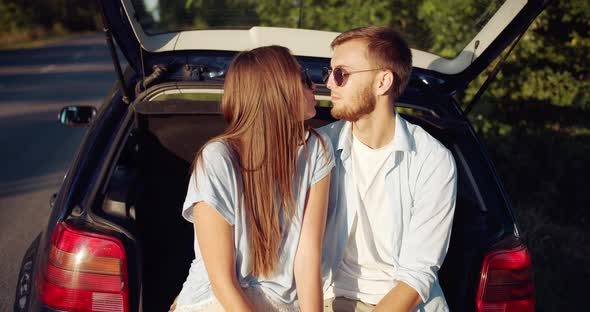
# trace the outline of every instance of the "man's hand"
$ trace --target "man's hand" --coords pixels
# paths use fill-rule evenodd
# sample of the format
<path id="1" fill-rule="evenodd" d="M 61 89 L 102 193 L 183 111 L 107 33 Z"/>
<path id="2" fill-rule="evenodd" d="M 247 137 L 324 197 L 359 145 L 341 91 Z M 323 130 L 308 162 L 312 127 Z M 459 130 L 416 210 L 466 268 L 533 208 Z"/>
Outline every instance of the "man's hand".
<path id="1" fill-rule="evenodd" d="M 416 290 L 407 284 L 400 281 L 397 286 L 390 290 L 388 294 L 379 302 L 374 311 L 377 312 L 391 311 L 400 312 L 406 312 L 413 311 L 416 307 L 422 300 L 420 296 Z"/>
<path id="2" fill-rule="evenodd" d="M 169 309 L 169 312 L 174 312 L 174 311 L 176 308 L 178 296 L 174 299 L 174 300 L 172 304 Z"/>

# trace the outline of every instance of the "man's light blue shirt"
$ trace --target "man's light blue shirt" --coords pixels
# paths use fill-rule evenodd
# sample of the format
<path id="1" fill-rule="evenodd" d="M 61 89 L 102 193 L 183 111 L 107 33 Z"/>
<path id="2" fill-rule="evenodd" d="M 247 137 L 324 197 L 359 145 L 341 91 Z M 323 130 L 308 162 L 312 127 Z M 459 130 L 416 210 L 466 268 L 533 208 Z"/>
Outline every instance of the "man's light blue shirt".
<path id="1" fill-rule="evenodd" d="M 456 166 L 451 152 L 419 126 L 409 123 L 396 113 L 396 120 L 392 154 L 384 166 L 385 174 L 385 189 L 390 193 L 388 204 L 392 206 L 386 217 L 390 219 L 390 227 L 376 230 L 382 232 L 391 237 L 391 253 L 394 259 L 388 259 L 395 269 L 392 275 L 392 280 L 404 282 L 416 290 L 424 302 L 418 306 L 418 311 L 449 311 L 438 281 L 437 272 L 444 260 L 449 244 L 456 197 Z M 330 138 L 334 148 L 336 164 L 332 171 L 328 217 L 324 241 L 323 259 L 324 289 L 328 288 L 341 262 L 360 201 L 348 200 L 346 195 L 357 190 L 351 174 L 352 123 L 340 120 L 321 128 Z"/>

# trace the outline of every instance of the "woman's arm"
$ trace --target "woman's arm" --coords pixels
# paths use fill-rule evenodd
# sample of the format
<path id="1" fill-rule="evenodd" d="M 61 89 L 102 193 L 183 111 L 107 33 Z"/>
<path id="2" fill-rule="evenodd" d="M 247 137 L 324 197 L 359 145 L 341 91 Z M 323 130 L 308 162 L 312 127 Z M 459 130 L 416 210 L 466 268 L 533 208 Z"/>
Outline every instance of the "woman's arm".
<path id="1" fill-rule="evenodd" d="M 329 189 L 330 183 L 330 174 L 312 186 L 308 192 L 305 205 L 301 232 L 297 251 L 295 256 L 294 271 L 299 303 L 301 311 L 305 312 L 310 311 L 323 311 L 323 295 L 321 275 L 321 267 L 322 245 L 326 221 Z"/>
<path id="2" fill-rule="evenodd" d="M 207 203 L 203 202 L 199 202 L 193 206 L 195 232 L 208 276 L 212 286 L 212 289 L 216 297 L 226 311 L 254 311 L 253 307 L 244 294 L 237 280 L 235 269 L 235 258 L 233 236 L 233 229 L 219 213 Z"/>

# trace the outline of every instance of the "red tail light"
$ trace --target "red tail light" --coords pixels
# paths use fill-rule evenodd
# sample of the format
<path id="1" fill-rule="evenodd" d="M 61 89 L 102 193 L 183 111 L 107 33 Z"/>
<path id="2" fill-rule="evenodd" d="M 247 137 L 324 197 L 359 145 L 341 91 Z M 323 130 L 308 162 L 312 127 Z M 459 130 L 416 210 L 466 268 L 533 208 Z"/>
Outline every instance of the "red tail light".
<path id="1" fill-rule="evenodd" d="M 531 262 L 529 254 L 525 246 L 522 245 L 513 249 L 503 249 L 490 252 L 484 259 L 479 287 L 476 299 L 477 311 L 482 312 L 499 312 L 503 311 L 512 312 L 523 312 L 534 311 L 534 295 L 533 276 Z"/>
<path id="2" fill-rule="evenodd" d="M 52 308 L 68 311 L 117 311 L 124 312 L 129 311 L 128 302 L 127 268 L 126 257 L 122 243 L 118 240 L 109 236 L 78 230 L 61 222 L 56 228 L 52 236 L 47 266 L 45 270 L 39 279 L 39 292 L 44 303 Z"/>

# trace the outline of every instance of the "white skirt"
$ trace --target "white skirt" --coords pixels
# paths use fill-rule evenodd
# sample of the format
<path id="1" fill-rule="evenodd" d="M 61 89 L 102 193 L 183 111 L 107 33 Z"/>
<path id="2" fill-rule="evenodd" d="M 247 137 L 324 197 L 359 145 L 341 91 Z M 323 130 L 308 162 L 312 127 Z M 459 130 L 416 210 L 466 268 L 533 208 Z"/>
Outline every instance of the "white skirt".
<path id="1" fill-rule="evenodd" d="M 286 304 L 277 300 L 272 298 L 263 292 L 260 288 L 249 287 L 247 288 L 243 288 L 244 293 L 254 307 L 255 311 L 264 311 L 287 312 L 295 312 L 299 311 L 298 305 L 290 304 Z M 207 302 L 195 304 L 179 306 L 176 307 L 175 312 L 225 312 L 222 306 L 215 297 L 213 300 Z"/>

